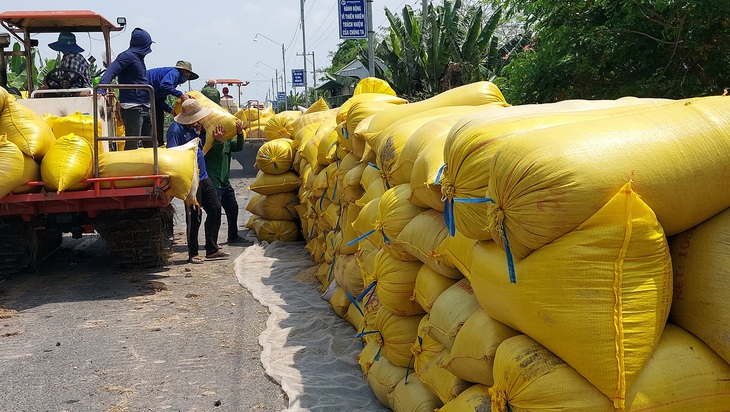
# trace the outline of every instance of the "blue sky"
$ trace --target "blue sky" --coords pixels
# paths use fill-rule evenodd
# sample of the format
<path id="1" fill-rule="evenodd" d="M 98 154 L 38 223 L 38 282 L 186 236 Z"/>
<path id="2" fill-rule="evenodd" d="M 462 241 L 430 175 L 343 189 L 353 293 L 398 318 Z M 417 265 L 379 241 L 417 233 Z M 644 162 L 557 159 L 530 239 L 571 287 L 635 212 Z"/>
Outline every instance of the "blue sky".
<path id="1" fill-rule="evenodd" d="M 250 99 L 264 100 L 277 70 L 282 70 L 281 43 L 285 45 L 287 81 L 291 81 L 291 68 L 303 68 L 300 0 L 215 0 L 203 1 L 180 0 L 173 2 L 154 0 L 141 1 L 137 0 L 35 0 L 22 3 L 14 3 L 12 10 L 88 9 L 97 12 L 114 23 L 119 15 L 127 18 L 127 30 L 113 34 L 112 49 L 117 53 L 127 48 L 131 31 L 134 27 L 141 27 L 148 31 L 155 42 L 152 53 L 146 57 L 147 68 L 174 65 L 177 60 L 190 60 L 201 79 L 190 83 L 193 90 L 200 89 L 207 78 L 233 77 L 252 82 L 249 86 L 242 89 L 242 101 Z M 305 27 L 308 54 L 314 53 L 314 61 L 319 70 L 331 65 L 331 56 L 340 41 L 338 33 L 337 0 L 305 0 Z M 385 6 L 398 15 L 405 4 L 411 5 L 415 9 L 420 9 L 421 0 L 373 0 L 373 22 L 376 33 L 379 26 L 388 26 L 384 11 Z M 100 35 L 91 36 L 77 35 L 77 42 L 86 50 L 85 55 L 92 54 L 99 60 L 104 46 Z M 46 58 L 56 57 L 45 45 L 57 39 L 52 34 L 38 35 L 41 55 Z M 275 42 L 261 38 L 256 42 L 252 41 L 258 32 Z M 313 67 L 309 55 L 308 72 Z M 314 84 L 310 72 L 309 85 Z"/>

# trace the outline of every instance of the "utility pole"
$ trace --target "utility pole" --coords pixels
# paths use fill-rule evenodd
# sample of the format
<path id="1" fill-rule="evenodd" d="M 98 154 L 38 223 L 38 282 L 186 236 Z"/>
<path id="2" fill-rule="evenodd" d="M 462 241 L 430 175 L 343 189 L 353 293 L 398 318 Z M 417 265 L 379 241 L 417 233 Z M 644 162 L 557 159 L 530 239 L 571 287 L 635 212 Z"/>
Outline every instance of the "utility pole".
<path id="1" fill-rule="evenodd" d="M 300 0 L 301 18 L 302 37 L 303 47 L 303 58 L 304 84 L 304 96 L 305 106 L 309 107 L 309 101 L 307 81 L 307 70 L 306 57 L 307 51 L 306 47 L 305 24 L 304 4 L 304 0 Z"/>
<path id="2" fill-rule="evenodd" d="M 307 55 L 311 55 L 312 59 L 312 63 L 313 69 L 312 68 L 313 78 L 313 86 L 316 90 L 317 84 L 316 73 L 315 54 L 314 52 L 309 52 L 311 53 L 307 53 Z M 297 53 L 297 57 L 305 54 L 299 53 Z"/>
<path id="3" fill-rule="evenodd" d="M 367 0 L 366 5 L 367 32 L 368 52 L 368 71 L 370 77 L 375 77 L 374 49 L 374 45 L 373 38 L 374 34 L 372 14 L 372 0 Z"/>

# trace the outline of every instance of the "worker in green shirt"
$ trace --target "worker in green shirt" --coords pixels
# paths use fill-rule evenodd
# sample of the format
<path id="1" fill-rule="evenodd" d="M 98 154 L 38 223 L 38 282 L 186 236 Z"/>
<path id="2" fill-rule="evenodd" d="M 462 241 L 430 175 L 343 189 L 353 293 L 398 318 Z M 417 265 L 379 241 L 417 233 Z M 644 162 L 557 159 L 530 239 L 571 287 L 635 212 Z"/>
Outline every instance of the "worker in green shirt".
<path id="1" fill-rule="evenodd" d="M 215 103 L 219 105 L 221 104 L 221 97 L 220 93 L 215 85 L 215 80 L 209 79 L 201 90 L 201 93 L 206 97 Z"/>
<path id="2" fill-rule="evenodd" d="M 228 224 L 228 244 L 245 242 L 245 239 L 239 235 L 237 222 L 238 218 L 238 210 L 239 206 L 236 197 L 235 192 L 230 182 L 230 168 L 232 156 L 232 152 L 237 152 L 242 151 L 244 143 L 243 124 L 240 120 L 236 120 L 236 127 L 237 135 L 235 140 L 231 139 L 221 142 L 215 140 L 209 150 L 204 156 L 208 174 L 217 192 L 222 208 L 225 212 Z"/>

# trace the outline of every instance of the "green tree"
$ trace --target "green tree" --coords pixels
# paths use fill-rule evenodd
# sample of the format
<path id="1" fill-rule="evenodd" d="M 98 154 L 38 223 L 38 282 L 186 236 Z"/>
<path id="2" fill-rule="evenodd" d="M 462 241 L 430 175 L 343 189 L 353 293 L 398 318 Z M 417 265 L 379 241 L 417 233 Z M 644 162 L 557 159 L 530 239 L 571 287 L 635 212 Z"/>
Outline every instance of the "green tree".
<path id="1" fill-rule="evenodd" d="M 627 95 L 674 98 L 722 93 L 730 81 L 730 74 L 727 70 L 730 55 L 730 3 L 722 0 L 596 0 L 587 2 L 576 0 L 505 0 L 511 14 L 525 16 L 525 32 L 534 32 L 533 41 L 525 53 L 517 54 L 503 71 L 508 81 L 503 90 L 510 103 L 527 103 L 548 102 L 571 98 L 616 98 Z"/>
<path id="2" fill-rule="evenodd" d="M 389 35 L 378 44 L 374 54 L 388 66 L 388 79 L 398 93 L 411 98 L 424 98 L 454 87 L 476 81 L 490 79 L 498 74 L 499 60 L 497 41 L 494 32 L 501 18 L 501 8 L 497 7 L 492 15 L 486 16 L 482 5 L 468 5 L 463 8 L 461 0 L 450 1 L 445 0 L 441 6 L 429 6 L 426 16 L 422 19 L 408 5 L 403 8 L 401 16 L 396 16 L 386 8 L 386 15 L 390 24 Z"/>
<path id="3" fill-rule="evenodd" d="M 325 71 L 334 73 L 340 70 L 346 65 L 354 60 L 359 59 L 361 50 L 367 50 L 367 39 L 346 39 L 338 45 L 338 49 L 332 56 L 332 60 L 331 67 Z"/>

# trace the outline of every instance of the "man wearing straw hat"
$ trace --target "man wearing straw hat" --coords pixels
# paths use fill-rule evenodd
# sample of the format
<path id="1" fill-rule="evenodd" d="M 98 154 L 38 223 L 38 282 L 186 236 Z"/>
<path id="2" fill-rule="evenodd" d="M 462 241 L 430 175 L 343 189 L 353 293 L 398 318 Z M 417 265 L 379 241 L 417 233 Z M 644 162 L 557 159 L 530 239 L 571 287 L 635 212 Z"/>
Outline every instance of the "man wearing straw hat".
<path id="1" fill-rule="evenodd" d="M 203 106 L 192 97 L 182 102 L 181 111 L 170 125 L 167 134 L 167 147 L 173 147 L 182 145 L 196 138 L 200 138 L 197 154 L 200 181 L 196 197 L 199 205 L 191 205 L 187 206 L 186 222 L 187 226 L 187 239 L 189 256 L 188 263 L 202 264 L 205 260 L 198 255 L 199 244 L 198 235 L 202 219 L 201 206 L 207 215 L 204 223 L 206 259 L 224 258 L 230 256 L 218 244 L 218 237 L 221 224 L 221 205 L 215 188 L 206 170 L 204 155 L 202 149 L 206 139 L 206 133 L 200 122 L 204 118 L 212 113 L 211 109 Z M 225 132 L 222 125 L 218 125 L 213 132 L 213 138 L 218 141 L 222 141 Z"/>
<path id="2" fill-rule="evenodd" d="M 62 53 L 62 59 L 57 68 L 65 69 L 79 73 L 81 75 L 83 83 L 83 88 L 91 88 L 90 70 L 90 66 L 87 60 L 81 54 L 85 50 L 77 45 L 75 34 L 65 31 L 59 33 L 58 40 L 49 44 L 48 47 L 55 51 Z"/>
<path id="3" fill-rule="evenodd" d="M 154 90 L 156 113 L 156 127 L 158 146 L 164 145 L 164 122 L 165 118 L 164 113 L 173 113 L 173 108 L 165 101 L 170 94 L 184 101 L 188 98 L 183 92 L 177 89 L 177 86 L 183 84 L 188 81 L 200 78 L 192 69 L 192 63 L 185 61 L 179 60 L 174 67 L 165 67 L 155 68 L 147 70 L 147 79 Z"/>

